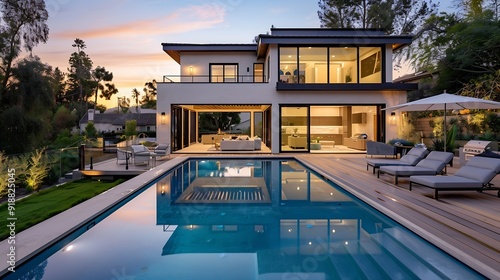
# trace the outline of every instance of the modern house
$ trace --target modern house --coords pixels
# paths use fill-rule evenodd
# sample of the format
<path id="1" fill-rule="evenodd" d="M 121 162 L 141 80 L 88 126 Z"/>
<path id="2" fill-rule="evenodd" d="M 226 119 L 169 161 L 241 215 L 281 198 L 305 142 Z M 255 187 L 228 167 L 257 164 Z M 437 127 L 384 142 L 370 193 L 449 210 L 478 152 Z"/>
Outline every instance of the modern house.
<path id="1" fill-rule="evenodd" d="M 200 142 L 198 116 L 199 112 L 250 112 L 251 136 L 258 135 L 272 153 L 316 151 L 324 146 L 337 145 L 364 151 L 366 140 L 385 141 L 397 137 L 397 126 L 389 118 L 398 118 L 381 109 L 406 102 L 407 91 L 417 89 L 417 84 L 393 83 L 393 52 L 411 43 L 412 35 L 386 35 L 383 30 L 374 29 L 272 28 L 270 33 L 257 36 L 255 44 L 204 44 L 162 43 L 163 50 L 180 66 L 180 75 L 166 75 L 158 85 L 157 106 L 157 132 L 158 142 L 171 143 L 173 152 Z"/>

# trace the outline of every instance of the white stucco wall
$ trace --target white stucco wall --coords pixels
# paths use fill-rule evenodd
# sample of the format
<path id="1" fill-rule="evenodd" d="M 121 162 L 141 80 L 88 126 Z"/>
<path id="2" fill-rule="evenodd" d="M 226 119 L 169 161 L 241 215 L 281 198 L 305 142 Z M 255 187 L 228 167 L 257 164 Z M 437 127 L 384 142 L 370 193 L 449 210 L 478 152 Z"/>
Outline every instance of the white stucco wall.
<path id="1" fill-rule="evenodd" d="M 220 104 L 232 105 L 237 104 L 249 104 L 272 105 L 272 153 L 278 153 L 280 148 L 279 109 L 279 104 L 350 105 L 379 105 L 384 104 L 388 107 L 406 102 L 406 91 L 337 91 L 333 92 L 317 91 L 276 91 L 278 61 L 277 46 L 270 46 L 269 53 L 271 59 L 270 64 L 269 83 L 158 83 L 157 110 L 157 133 L 158 141 L 165 143 L 170 143 L 170 113 L 171 105 Z M 189 68 L 193 67 L 193 75 L 209 75 L 209 63 L 239 63 L 239 75 L 247 75 L 246 66 L 250 69 L 248 75 L 252 74 L 254 62 L 264 63 L 264 60 L 256 61 L 256 53 L 235 52 L 223 54 L 217 53 L 213 54 L 192 52 L 194 53 L 183 53 L 180 66 L 182 75 L 190 75 Z M 396 138 L 397 132 L 396 127 L 386 125 L 386 139 Z M 392 81 L 392 62 L 387 58 L 385 73 L 388 81 Z M 165 112 L 165 120 L 162 121 L 161 112 Z M 386 120 L 390 119 L 390 112 L 386 112 Z M 393 55 L 389 48 L 384 50 L 390 52 L 387 57 Z"/>

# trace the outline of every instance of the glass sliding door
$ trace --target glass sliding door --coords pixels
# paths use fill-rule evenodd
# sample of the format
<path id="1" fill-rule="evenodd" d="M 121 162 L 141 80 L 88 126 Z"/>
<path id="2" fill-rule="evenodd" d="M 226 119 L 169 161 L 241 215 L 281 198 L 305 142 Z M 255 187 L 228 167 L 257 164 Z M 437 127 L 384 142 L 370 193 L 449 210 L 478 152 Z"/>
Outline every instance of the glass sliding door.
<path id="1" fill-rule="evenodd" d="M 309 111 L 309 107 L 283 106 L 281 109 L 281 151 L 290 151 L 303 152 L 309 150 L 309 124 L 308 119 Z"/>

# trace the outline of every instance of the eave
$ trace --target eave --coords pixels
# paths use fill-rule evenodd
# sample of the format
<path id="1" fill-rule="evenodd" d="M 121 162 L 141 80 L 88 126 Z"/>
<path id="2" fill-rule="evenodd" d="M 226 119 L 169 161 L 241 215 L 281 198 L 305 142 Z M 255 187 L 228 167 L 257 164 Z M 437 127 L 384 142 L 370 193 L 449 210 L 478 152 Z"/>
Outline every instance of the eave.
<path id="1" fill-rule="evenodd" d="M 257 44 L 193 44 L 171 43 L 162 43 L 163 50 L 175 61 L 180 64 L 181 52 L 254 52 L 254 54 L 257 50 Z"/>

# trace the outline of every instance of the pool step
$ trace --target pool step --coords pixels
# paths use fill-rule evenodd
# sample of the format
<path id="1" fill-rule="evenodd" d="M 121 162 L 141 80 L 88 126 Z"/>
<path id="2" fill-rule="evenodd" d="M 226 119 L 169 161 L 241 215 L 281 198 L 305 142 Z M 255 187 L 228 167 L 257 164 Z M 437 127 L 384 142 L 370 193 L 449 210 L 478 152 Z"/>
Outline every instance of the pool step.
<path id="1" fill-rule="evenodd" d="M 385 234 L 390 237 L 396 242 L 397 242 L 420 259 L 419 261 L 425 263 L 441 277 L 441 279 L 445 278 L 454 279 L 462 278 L 463 279 L 473 279 L 478 276 L 472 273 L 467 267 L 451 258 L 448 254 L 440 250 L 436 250 L 434 246 L 415 236 L 407 234 L 405 230 L 394 228 L 389 228 L 384 230 Z"/>
<path id="2" fill-rule="evenodd" d="M 410 273 L 410 271 L 403 269 L 401 265 L 398 260 L 389 255 L 377 244 L 371 239 L 369 240 L 363 240 L 359 242 L 361 247 L 372 259 L 379 267 L 383 269 L 390 279 L 413 279 L 416 277 Z"/>
<path id="3" fill-rule="evenodd" d="M 381 246 L 390 254 L 396 259 L 410 270 L 417 278 L 422 279 L 446 279 L 445 275 L 440 274 L 437 272 L 420 258 L 408 247 L 401 243 L 400 243 L 385 232 L 382 233 L 371 234 L 373 240 Z"/>
<path id="4" fill-rule="evenodd" d="M 371 256 L 357 243 L 351 243 L 345 246 L 346 251 L 349 253 L 356 263 L 359 268 L 363 273 L 366 279 L 381 280 L 389 279 L 389 275 L 385 272 L 383 268 L 379 267 L 373 260 Z"/>
<path id="5" fill-rule="evenodd" d="M 363 274 L 358 268 L 356 264 L 346 251 L 344 247 L 335 248 L 338 254 L 330 254 L 330 260 L 335 268 L 338 275 L 339 275 L 339 279 L 366 279 Z"/>

